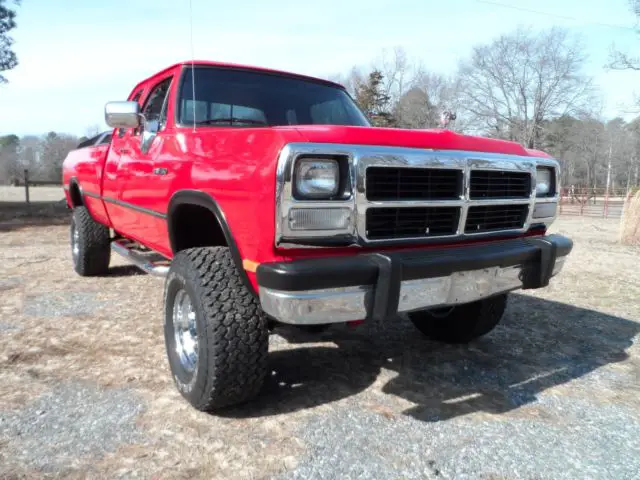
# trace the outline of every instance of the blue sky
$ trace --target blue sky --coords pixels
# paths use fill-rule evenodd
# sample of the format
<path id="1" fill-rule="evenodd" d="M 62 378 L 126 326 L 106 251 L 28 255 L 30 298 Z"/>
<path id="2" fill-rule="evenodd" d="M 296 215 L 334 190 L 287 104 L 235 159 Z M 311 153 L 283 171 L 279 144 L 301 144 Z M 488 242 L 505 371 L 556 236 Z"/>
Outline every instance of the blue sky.
<path id="1" fill-rule="evenodd" d="M 347 72 L 354 65 L 368 65 L 385 50 L 402 45 L 410 58 L 418 59 L 431 71 L 452 73 L 460 60 L 468 55 L 472 45 L 485 42 L 520 25 L 529 25 L 536 29 L 560 25 L 581 36 L 589 58 L 586 73 L 594 76 L 605 100 L 604 115 L 610 118 L 630 110 L 634 91 L 640 94 L 640 72 L 606 72 L 603 67 L 612 43 L 631 51 L 640 52 L 640 37 L 631 30 L 635 20 L 627 8 L 627 0 L 442 0 L 437 2 L 424 0 L 295 0 L 216 2 L 209 0 L 192 0 L 195 53 L 196 58 L 251 64 L 321 76 Z M 103 107 L 106 101 L 124 99 L 138 81 L 174 62 L 190 58 L 189 0 L 115 0 L 101 1 L 71 0 L 56 2 L 48 0 L 24 0 L 18 10 L 18 28 L 12 32 L 20 65 L 5 75 L 11 83 L 0 86 L 0 134 L 38 134 L 52 130 L 82 135 L 88 126 L 96 124 L 104 128 Z M 550 15 L 541 15 L 500 6 L 496 3 L 544 12 Z M 614 28 L 603 24 L 617 25 L 628 28 Z"/>

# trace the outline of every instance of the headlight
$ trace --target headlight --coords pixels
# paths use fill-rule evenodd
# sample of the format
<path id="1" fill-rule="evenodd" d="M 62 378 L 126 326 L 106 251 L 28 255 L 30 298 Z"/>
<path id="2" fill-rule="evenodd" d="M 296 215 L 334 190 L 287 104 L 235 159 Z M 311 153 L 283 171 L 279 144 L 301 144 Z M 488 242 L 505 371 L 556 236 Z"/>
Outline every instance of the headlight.
<path id="1" fill-rule="evenodd" d="M 327 199 L 337 194 L 339 187 L 339 170 L 338 161 L 331 159 L 315 159 L 308 158 L 297 161 L 296 170 L 294 175 L 295 181 L 295 193 L 300 197 L 304 199 Z"/>
<path id="2" fill-rule="evenodd" d="M 540 197 L 547 196 L 551 192 L 552 186 L 552 180 L 553 170 L 549 168 L 538 168 L 536 172 L 537 176 L 536 183 L 536 196 Z"/>

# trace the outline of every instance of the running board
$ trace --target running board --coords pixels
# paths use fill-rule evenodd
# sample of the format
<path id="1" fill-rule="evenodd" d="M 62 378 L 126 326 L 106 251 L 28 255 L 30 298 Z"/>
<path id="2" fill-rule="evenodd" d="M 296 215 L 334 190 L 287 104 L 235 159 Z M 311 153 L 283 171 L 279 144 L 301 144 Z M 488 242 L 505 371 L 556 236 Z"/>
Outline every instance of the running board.
<path id="1" fill-rule="evenodd" d="M 122 239 L 111 241 L 111 249 L 116 253 L 124 257 L 136 266 L 148 274 L 160 277 L 166 277 L 168 273 L 171 262 L 159 254 L 152 251 L 143 252 L 135 248 L 140 246 L 134 242 Z"/>

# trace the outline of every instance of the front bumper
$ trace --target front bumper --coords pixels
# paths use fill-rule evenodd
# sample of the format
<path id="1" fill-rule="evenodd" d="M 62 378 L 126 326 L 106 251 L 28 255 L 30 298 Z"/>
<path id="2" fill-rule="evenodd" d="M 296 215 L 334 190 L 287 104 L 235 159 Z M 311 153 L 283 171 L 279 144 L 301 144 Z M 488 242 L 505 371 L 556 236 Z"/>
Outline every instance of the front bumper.
<path id="1" fill-rule="evenodd" d="M 471 302 L 516 289 L 535 289 L 547 286 L 550 278 L 560 271 L 573 245 L 570 239 L 556 234 L 539 237 L 523 238 L 473 245 L 383 253 L 360 254 L 348 257 L 336 257 L 261 264 L 257 270 L 260 300 L 264 311 L 273 318 L 285 323 L 305 325 L 343 322 L 364 319 L 383 320 L 399 313 Z"/>

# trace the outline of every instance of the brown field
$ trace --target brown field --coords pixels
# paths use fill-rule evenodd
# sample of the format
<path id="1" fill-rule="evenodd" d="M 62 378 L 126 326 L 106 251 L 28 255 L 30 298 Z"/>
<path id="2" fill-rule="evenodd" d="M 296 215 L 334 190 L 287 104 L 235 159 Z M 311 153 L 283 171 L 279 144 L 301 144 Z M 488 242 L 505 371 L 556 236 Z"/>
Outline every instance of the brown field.
<path id="1" fill-rule="evenodd" d="M 29 190 L 30 200 L 36 202 L 54 202 L 60 200 L 64 197 L 62 186 L 31 186 Z M 25 190 L 24 186 L 16 186 L 18 187 L 2 185 L 0 188 L 0 202 L 24 202 L 26 198 Z"/>
<path id="2" fill-rule="evenodd" d="M 138 272 L 114 256 L 109 277 L 82 279 L 72 271 L 67 226 L 4 224 L 0 238 L 0 478 L 361 478 L 501 478 L 632 478 L 640 469 L 640 248 L 617 245 L 618 221 L 586 218 L 561 218 L 552 229 L 573 238 L 576 246 L 561 275 L 545 291 L 513 293 L 503 324 L 482 340 L 465 347 L 444 346 L 422 339 L 405 319 L 382 326 L 336 327 L 317 337 L 285 330 L 271 336 L 271 375 L 259 399 L 217 416 L 196 412 L 180 397 L 172 383 L 165 358 L 161 313 L 163 281 Z"/>

